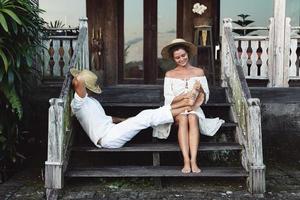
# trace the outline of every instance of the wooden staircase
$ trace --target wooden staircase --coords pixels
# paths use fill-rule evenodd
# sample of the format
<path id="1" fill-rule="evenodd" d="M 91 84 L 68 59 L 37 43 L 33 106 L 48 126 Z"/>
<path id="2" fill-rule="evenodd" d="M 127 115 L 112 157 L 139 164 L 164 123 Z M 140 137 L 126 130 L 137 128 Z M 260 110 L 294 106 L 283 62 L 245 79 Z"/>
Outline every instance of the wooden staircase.
<path id="1" fill-rule="evenodd" d="M 198 160 L 202 172 L 197 174 L 193 173 L 185 174 L 181 173 L 182 163 L 181 155 L 177 143 L 176 128 L 172 131 L 170 137 L 166 140 L 159 140 L 152 138 L 152 128 L 143 131 L 121 149 L 98 149 L 93 146 L 80 126 L 75 122 L 71 114 L 70 103 L 73 97 L 71 86 L 72 76 L 67 72 L 59 97 L 49 99 L 50 104 L 48 115 L 48 151 L 45 163 L 45 185 L 47 199 L 57 199 L 59 190 L 64 187 L 64 177 L 155 177 L 155 181 L 162 177 L 187 177 L 212 178 L 216 177 L 223 178 L 245 178 L 249 192 L 258 197 L 262 197 L 265 191 L 265 166 L 263 162 L 260 99 L 252 98 L 237 53 L 232 34 L 230 20 L 225 20 L 223 28 L 224 37 L 222 36 L 221 84 L 223 88 L 210 88 L 210 102 L 202 107 L 207 117 L 219 117 L 227 121 L 214 137 L 200 136 Z M 147 108 L 155 108 L 163 104 L 163 87 L 159 85 L 118 85 L 103 87 L 103 93 L 97 97 L 106 110 L 109 116 L 130 117 Z M 85 18 L 81 23 L 76 47 L 68 68 L 75 67 L 79 69 L 85 69 L 89 64 L 87 30 L 87 23 Z"/>
<path id="2" fill-rule="evenodd" d="M 201 173 L 193 173 L 185 174 L 181 173 L 182 161 L 180 150 L 177 141 L 177 131 L 174 126 L 170 136 L 167 140 L 152 139 L 151 134 L 152 129 L 145 130 L 124 147 L 116 149 L 97 148 L 91 143 L 84 132 L 78 127 L 71 150 L 71 154 L 69 166 L 65 174 L 66 177 L 202 177 L 243 178 L 248 176 L 248 172 L 245 171 L 240 163 L 239 152 L 244 148 L 235 141 L 235 135 L 236 123 L 230 121 L 229 114 L 231 104 L 227 102 L 224 88 L 215 88 L 211 90 L 210 102 L 202 107 L 207 117 L 220 117 L 226 120 L 218 132 L 214 137 L 200 136 L 201 141 L 199 146 L 198 161 L 202 171 Z M 110 102 L 102 102 L 109 113 L 113 113 L 121 110 L 125 113 L 135 114 L 142 109 L 147 108 L 146 103 L 140 103 L 143 107 L 138 104 L 126 104 Z M 105 100 L 105 90 L 103 94 Z M 221 157 L 226 154 L 225 158 Z"/>

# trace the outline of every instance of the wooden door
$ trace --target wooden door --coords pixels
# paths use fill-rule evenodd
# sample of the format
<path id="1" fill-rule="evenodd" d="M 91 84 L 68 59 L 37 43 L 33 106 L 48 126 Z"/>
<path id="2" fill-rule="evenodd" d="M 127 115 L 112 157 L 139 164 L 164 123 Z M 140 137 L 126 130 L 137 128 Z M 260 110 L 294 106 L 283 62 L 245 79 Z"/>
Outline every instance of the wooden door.
<path id="1" fill-rule="evenodd" d="M 192 7 L 196 0 L 87 0 L 87 14 L 89 22 L 89 37 L 91 42 L 93 35 L 92 33 L 101 28 L 102 32 L 104 46 L 102 54 L 103 70 L 103 80 L 106 85 L 129 84 L 162 84 L 165 72 L 175 66 L 169 61 L 162 60 L 160 54 L 161 48 L 174 38 L 180 37 L 193 42 L 193 18 Z M 205 0 L 202 2 L 208 6 L 208 15 L 212 16 L 214 25 L 214 38 L 217 38 L 219 25 L 218 22 L 219 10 L 219 0 Z M 133 37 L 129 37 L 130 27 L 140 33 Z M 133 55 L 129 54 L 133 51 Z"/>

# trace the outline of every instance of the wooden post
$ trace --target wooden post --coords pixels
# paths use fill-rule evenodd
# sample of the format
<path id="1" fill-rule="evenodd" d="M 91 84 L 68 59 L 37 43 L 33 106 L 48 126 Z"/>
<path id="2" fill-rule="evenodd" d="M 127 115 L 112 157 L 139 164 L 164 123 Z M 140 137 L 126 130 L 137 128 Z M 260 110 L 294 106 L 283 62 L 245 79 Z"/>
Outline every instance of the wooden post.
<path id="1" fill-rule="evenodd" d="M 275 75 L 274 80 L 273 87 L 284 87 L 284 70 L 285 40 L 285 27 L 286 29 L 285 22 L 286 22 L 285 18 L 286 0 L 274 0 L 274 51 L 274 69 L 275 73 L 272 73 Z"/>
<path id="2" fill-rule="evenodd" d="M 158 152 L 153 152 L 152 154 L 153 162 L 153 166 L 160 166 L 160 153 Z M 154 178 L 155 186 L 160 189 L 162 188 L 162 181 L 160 177 L 156 177 L 158 178 Z M 152 140 L 153 143 L 156 143 L 157 141 L 156 137 L 155 139 L 154 137 Z"/>
<path id="3" fill-rule="evenodd" d="M 81 63 L 79 63 L 79 67 L 81 70 L 84 69 L 90 69 L 89 60 L 89 54 L 88 37 L 88 33 L 87 31 L 81 50 Z M 88 32 L 88 20 L 85 16 L 85 18 L 80 18 L 79 21 L 80 21 L 79 25 L 79 29 L 83 27 L 86 27 Z"/>
<path id="4" fill-rule="evenodd" d="M 249 173 L 248 183 L 249 189 L 252 194 L 259 197 L 262 197 L 266 190 L 265 187 L 265 166 L 263 163 L 263 157 L 262 138 L 261 123 L 260 100 L 256 98 L 251 98 L 247 100 L 248 108 L 248 136 L 249 158 L 249 165 L 250 163 L 249 169 L 250 175 Z"/>
<path id="5" fill-rule="evenodd" d="M 61 189 L 63 186 L 64 181 L 63 170 L 63 145 L 64 135 L 63 130 L 64 124 L 63 115 L 64 111 L 63 106 L 63 100 L 58 98 L 53 98 L 49 100 L 50 104 L 49 112 L 48 133 L 48 153 L 47 160 L 45 163 L 45 187 L 47 188 L 47 192 L 51 197 L 53 194 L 52 190 Z M 48 199 L 54 199 L 49 197 Z"/>
<path id="6" fill-rule="evenodd" d="M 231 63 L 231 57 L 230 53 L 229 46 L 227 39 L 224 33 L 225 33 L 224 29 L 227 28 L 231 30 L 232 30 L 232 19 L 228 18 L 227 18 L 223 20 L 222 38 L 222 42 L 221 57 L 221 86 L 223 87 L 227 87 L 226 75 L 225 74 L 229 71 Z"/>
<path id="7" fill-rule="evenodd" d="M 289 66 L 290 58 L 291 40 L 291 26 L 290 21 L 291 23 L 291 18 L 287 17 L 286 19 L 285 28 L 285 39 L 284 44 L 285 44 L 284 48 L 284 52 L 283 69 L 283 87 L 289 87 Z"/>
<path id="8" fill-rule="evenodd" d="M 274 86 L 275 68 L 275 63 L 274 58 L 275 60 L 274 42 L 274 19 L 273 17 L 269 19 L 269 39 L 268 56 L 268 78 L 269 80 L 268 87 L 272 87 Z"/>

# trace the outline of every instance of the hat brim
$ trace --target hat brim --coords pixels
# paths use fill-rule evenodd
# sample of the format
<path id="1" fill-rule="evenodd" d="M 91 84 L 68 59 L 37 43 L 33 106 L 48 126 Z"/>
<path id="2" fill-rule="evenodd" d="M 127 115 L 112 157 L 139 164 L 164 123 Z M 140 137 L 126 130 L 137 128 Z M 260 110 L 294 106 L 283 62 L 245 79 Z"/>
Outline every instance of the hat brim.
<path id="1" fill-rule="evenodd" d="M 99 85 L 93 86 L 91 86 L 86 83 L 85 84 L 87 89 L 88 89 L 93 92 L 98 94 L 102 93 L 102 91 Z"/>
<path id="2" fill-rule="evenodd" d="M 85 85 L 87 89 L 93 92 L 98 94 L 102 93 L 102 91 L 99 85 L 93 85 L 95 86 L 89 85 L 85 80 Z M 79 70 L 75 68 L 71 68 L 70 71 L 71 75 L 74 77 L 78 76 L 81 71 L 82 70 Z"/>
<path id="3" fill-rule="evenodd" d="M 71 75 L 74 77 L 76 77 L 81 71 L 75 68 L 71 68 L 70 71 Z"/>
<path id="4" fill-rule="evenodd" d="M 186 46 L 189 50 L 189 56 L 191 57 L 196 55 L 197 53 L 197 47 L 193 44 L 189 42 L 175 42 L 177 43 L 173 43 L 169 44 L 162 49 L 161 54 L 164 59 L 172 59 L 169 54 L 169 50 L 170 48 L 178 45 L 182 45 Z"/>

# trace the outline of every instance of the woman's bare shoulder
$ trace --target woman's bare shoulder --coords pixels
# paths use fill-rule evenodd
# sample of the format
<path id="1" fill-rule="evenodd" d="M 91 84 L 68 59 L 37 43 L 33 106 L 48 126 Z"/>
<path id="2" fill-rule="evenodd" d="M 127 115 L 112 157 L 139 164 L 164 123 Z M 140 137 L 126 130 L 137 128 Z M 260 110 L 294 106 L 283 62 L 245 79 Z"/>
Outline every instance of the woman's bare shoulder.
<path id="1" fill-rule="evenodd" d="M 173 77 L 174 76 L 176 72 L 175 73 L 174 69 L 167 71 L 165 75 L 165 77 Z"/>
<path id="2" fill-rule="evenodd" d="M 196 76 L 205 76 L 204 71 L 202 68 L 197 67 L 193 67 L 193 74 Z"/>

